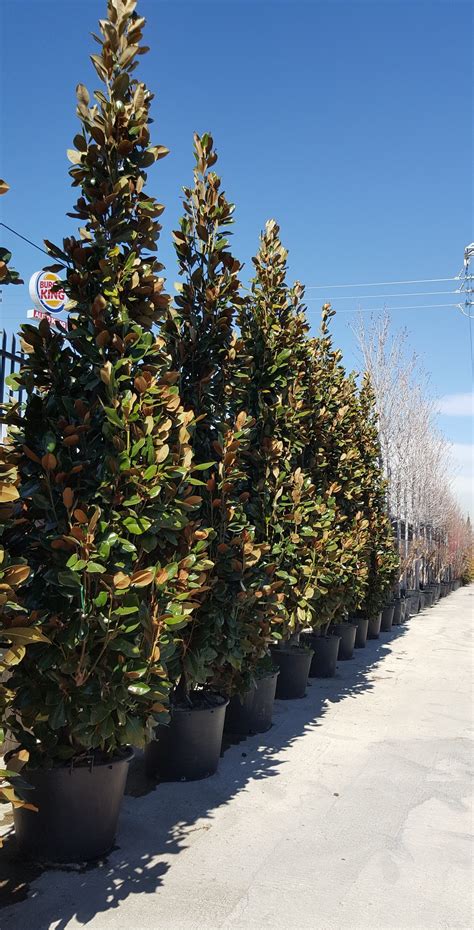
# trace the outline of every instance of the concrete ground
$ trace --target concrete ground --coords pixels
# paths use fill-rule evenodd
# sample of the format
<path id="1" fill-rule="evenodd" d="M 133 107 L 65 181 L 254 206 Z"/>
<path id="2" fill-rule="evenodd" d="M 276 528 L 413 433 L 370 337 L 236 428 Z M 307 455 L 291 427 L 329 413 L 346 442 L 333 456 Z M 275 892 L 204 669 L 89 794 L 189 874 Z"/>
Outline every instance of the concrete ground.
<path id="1" fill-rule="evenodd" d="M 472 637 L 474 588 L 460 590 L 356 654 L 355 660 L 340 663 L 335 680 L 313 680 L 305 700 L 277 703 L 272 731 L 226 749 L 218 775 L 203 782 L 152 787 L 145 779 L 138 759 L 131 772 L 115 851 L 100 866 L 81 871 L 45 871 L 16 864 L 12 840 L 0 855 L 0 879 L 6 875 L 0 925 L 4 930 L 64 930 L 89 925 L 96 930 L 256 930 L 262 928 L 289 930 L 435 930 L 473 927 L 470 795 L 472 688 Z"/>

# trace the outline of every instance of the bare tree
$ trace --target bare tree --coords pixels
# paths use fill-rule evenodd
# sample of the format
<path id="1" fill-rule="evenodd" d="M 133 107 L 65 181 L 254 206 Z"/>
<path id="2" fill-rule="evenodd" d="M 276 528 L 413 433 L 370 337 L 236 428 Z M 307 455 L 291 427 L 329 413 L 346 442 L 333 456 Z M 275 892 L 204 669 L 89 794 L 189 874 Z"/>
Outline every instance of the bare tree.
<path id="1" fill-rule="evenodd" d="M 467 544 L 464 523 L 452 491 L 453 470 L 449 444 L 439 430 L 436 422 L 437 402 L 429 378 L 416 354 L 410 351 L 407 330 L 392 331 L 390 315 L 386 313 L 381 317 L 365 318 L 361 313 L 354 328 L 363 368 L 369 372 L 375 395 L 378 414 L 383 469 L 387 482 L 387 509 L 395 525 L 402 566 L 401 580 L 405 587 L 418 587 L 419 583 L 457 571 Z"/>

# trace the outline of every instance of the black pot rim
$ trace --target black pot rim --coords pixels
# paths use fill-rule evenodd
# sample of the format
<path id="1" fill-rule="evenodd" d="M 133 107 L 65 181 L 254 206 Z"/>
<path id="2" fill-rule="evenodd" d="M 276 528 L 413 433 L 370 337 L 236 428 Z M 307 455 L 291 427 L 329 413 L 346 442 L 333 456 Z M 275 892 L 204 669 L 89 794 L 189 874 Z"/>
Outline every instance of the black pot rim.
<path id="1" fill-rule="evenodd" d="M 219 695 L 221 699 L 219 703 L 205 707 L 182 707 L 170 705 L 170 714 L 186 714 L 184 713 L 192 714 L 202 712 L 207 712 L 217 710 L 228 705 L 229 701 L 229 698 Z"/>
<path id="2" fill-rule="evenodd" d="M 281 654 L 292 655 L 303 655 L 314 654 L 314 650 L 302 644 L 295 645 L 283 647 L 277 645 L 270 647 L 274 650 Z"/>
<path id="3" fill-rule="evenodd" d="M 42 768 L 34 767 L 28 767 L 27 762 L 21 770 L 21 773 L 30 774 L 54 773 L 58 772 L 74 770 L 80 771 L 84 769 L 94 768 L 110 767 L 111 765 L 123 762 L 130 762 L 135 755 L 135 751 L 132 745 L 128 745 L 124 747 L 124 754 L 111 756 L 108 760 L 94 761 L 91 766 L 85 761 L 81 761 L 81 764 L 75 764 L 73 759 L 60 764 Z"/>
<path id="4" fill-rule="evenodd" d="M 319 640 L 326 640 L 326 641 L 334 639 L 339 639 L 340 641 L 341 637 L 336 633 L 329 633 L 322 635 L 316 634 L 314 635 L 314 639 Z"/>
<path id="5" fill-rule="evenodd" d="M 268 680 L 274 678 L 280 674 L 280 668 L 276 668 L 271 671 L 266 672 L 264 675 L 260 675 L 256 677 L 255 682 L 257 687 L 260 682 Z"/>

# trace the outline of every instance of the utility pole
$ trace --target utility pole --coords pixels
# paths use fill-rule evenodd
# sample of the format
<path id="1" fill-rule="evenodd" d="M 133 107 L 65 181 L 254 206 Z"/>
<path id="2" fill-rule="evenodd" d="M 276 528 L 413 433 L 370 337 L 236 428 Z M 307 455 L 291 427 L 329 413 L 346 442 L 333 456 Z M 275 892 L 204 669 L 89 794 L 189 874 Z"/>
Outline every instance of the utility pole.
<path id="1" fill-rule="evenodd" d="M 474 289 L 473 285 L 474 277 L 471 271 L 471 262 L 474 262 L 474 241 L 465 247 L 464 254 L 464 265 L 461 277 L 460 291 L 465 294 L 465 299 L 464 304 L 460 304 L 459 308 L 469 321 L 469 333 L 472 375 L 474 381 L 474 357 L 473 346 L 472 325 L 474 302 Z"/>
<path id="2" fill-rule="evenodd" d="M 460 290 L 466 293 L 466 299 L 465 304 L 466 310 L 468 313 L 473 305 L 472 297 L 474 293 L 473 284 L 474 277 L 471 273 L 470 268 L 470 262 L 474 260 L 474 241 L 465 247 L 464 254 L 464 271 L 461 283 Z"/>

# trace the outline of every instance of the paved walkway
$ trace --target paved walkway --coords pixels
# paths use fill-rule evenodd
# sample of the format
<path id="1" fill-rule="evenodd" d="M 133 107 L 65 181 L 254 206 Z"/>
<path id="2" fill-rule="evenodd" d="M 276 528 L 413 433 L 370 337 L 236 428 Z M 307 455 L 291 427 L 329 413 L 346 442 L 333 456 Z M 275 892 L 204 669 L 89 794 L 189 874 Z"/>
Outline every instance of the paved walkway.
<path id="1" fill-rule="evenodd" d="M 340 664 L 336 680 L 313 682 L 304 700 L 277 703 L 275 724 L 269 733 L 227 748 L 218 775 L 203 782 L 150 788 L 135 763 L 123 811 L 117 849 L 99 869 L 39 873 L 34 867 L 14 871 L 5 891 L 19 902 L 0 912 L 0 926 L 6 930 L 64 930 L 88 925 L 95 930 L 257 930 L 389 930 L 448 930 L 473 928 L 469 799 L 471 791 L 469 730 L 472 707 L 472 636 L 474 589 L 474 585 L 455 593 L 394 632 L 358 651 L 355 660 Z M 12 864 L 11 842 L 0 856 L 0 877 Z"/>

